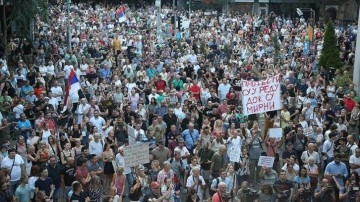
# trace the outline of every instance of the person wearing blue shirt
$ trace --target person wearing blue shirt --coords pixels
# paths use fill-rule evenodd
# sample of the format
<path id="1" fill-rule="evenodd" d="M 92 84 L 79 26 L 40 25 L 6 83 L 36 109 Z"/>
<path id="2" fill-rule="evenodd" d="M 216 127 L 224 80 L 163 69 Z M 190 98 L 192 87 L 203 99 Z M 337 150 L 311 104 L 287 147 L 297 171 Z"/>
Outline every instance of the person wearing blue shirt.
<path id="1" fill-rule="evenodd" d="M 186 146 L 191 154 L 195 146 L 196 141 L 199 140 L 200 137 L 199 132 L 198 130 L 194 129 L 194 125 L 193 123 L 189 123 L 189 129 L 184 130 L 181 134 L 186 143 Z"/>
<path id="2" fill-rule="evenodd" d="M 148 77 L 150 80 L 155 77 L 156 73 L 156 70 L 153 66 L 152 64 L 150 67 L 146 69 L 146 73 Z"/>
<path id="3" fill-rule="evenodd" d="M 29 120 L 26 119 L 26 116 L 23 112 L 20 116 L 20 119 L 17 124 L 17 128 L 19 129 L 26 139 L 27 140 L 30 136 L 30 132 L 32 128 L 32 126 Z"/>
<path id="4" fill-rule="evenodd" d="M 111 71 L 107 65 L 105 64 L 104 63 L 103 68 L 102 67 L 99 71 L 100 78 L 107 80 L 108 83 L 110 83 Z"/>
<path id="5" fill-rule="evenodd" d="M 308 190 L 310 190 L 311 187 L 310 182 L 310 178 L 307 174 L 307 169 L 305 167 L 301 167 L 299 171 L 299 174 L 295 177 L 293 181 L 295 185 L 299 191 L 298 192 L 299 195 L 297 197 L 304 199 L 304 198 L 309 199 L 310 196 L 302 195 L 304 193 L 305 189 Z"/>
<path id="6" fill-rule="evenodd" d="M 31 91 L 34 91 L 33 87 L 31 86 L 29 80 L 26 80 L 25 83 L 25 85 L 21 87 L 20 96 L 21 98 L 25 98 L 26 96 L 30 94 Z"/>
<path id="7" fill-rule="evenodd" d="M 341 162 L 340 159 L 340 155 L 338 154 L 337 153 L 334 157 L 334 161 L 331 162 L 326 166 L 325 173 L 329 173 L 330 175 L 334 176 L 336 180 L 340 186 L 344 186 L 344 179 L 348 177 L 348 171 L 346 166 L 345 163 Z"/>

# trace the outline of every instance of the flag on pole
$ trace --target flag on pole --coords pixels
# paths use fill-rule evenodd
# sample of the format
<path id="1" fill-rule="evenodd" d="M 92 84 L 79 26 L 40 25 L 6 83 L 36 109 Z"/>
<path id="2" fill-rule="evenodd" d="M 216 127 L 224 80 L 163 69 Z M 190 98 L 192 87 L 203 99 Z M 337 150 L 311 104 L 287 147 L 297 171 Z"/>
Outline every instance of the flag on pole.
<path id="1" fill-rule="evenodd" d="M 74 93 L 78 93 L 78 89 L 79 91 L 81 88 L 81 86 L 79 80 L 77 79 L 75 71 L 72 69 L 68 78 L 68 85 L 66 87 L 66 92 L 64 101 L 64 105 L 67 106 L 69 95 L 73 94 Z"/>
<path id="2" fill-rule="evenodd" d="M 125 8 L 125 6 L 121 6 L 117 11 L 116 13 L 116 17 L 117 17 L 119 22 L 123 22 L 126 21 Z"/>

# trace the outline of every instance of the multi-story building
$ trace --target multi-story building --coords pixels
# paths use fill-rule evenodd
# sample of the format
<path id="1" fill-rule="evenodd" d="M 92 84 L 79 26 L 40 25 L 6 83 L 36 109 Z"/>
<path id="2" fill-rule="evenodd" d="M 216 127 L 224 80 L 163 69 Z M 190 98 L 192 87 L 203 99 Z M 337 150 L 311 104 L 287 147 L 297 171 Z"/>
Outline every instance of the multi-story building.
<path id="1" fill-rule="evenodd" d="M 289 16 L 296 17 L 296 8 L 310 8 L 314 10 L 316 14 L 315 16 L 317 20 L 323 21 L 328 19 L 351 22 L 357 20 L 358 12 L 358 6 L 357 2 L 360 2 L 359 0 L 228 0 L 228 6 L 225 6 L 225 10 L 229 12 L 249 13 L 258 14 L 267 14 L 270 12 L 274 12 L 278 14 L 284 14 L 285 17 Z M 311 15 L 304 12 L 304 15 Z"/>

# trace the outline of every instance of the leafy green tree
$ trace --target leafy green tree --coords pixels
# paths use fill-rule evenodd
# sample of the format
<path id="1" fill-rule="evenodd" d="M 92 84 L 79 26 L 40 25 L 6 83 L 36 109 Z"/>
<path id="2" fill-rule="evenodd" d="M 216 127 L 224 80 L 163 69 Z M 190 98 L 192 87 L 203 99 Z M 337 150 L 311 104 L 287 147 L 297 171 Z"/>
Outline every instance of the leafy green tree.
<path id="1" fill-rule="evenodd" d="M 324 41 L 319 62 L 319 65 L 322 66 L 327 69 L 335 69 L 340 67 L 344 64 L 341 61 L 340 56 L 340 52 L 339 48 L 336 44 L 337 40 L 335 35 L 335 31 L 334 29 L 333 24 L 330 20 L 327 24 L 324 37 Z"/>
<path id="2" fill-rule="evenodd" d="M 3 3 L 4 4 L 3 8 L 3 12 L 5 11 L 5 5 L 10 7 L 12 11 L 10 15 L 6 16 L 3 16 L 3 25 L 5 30 L 8 30 L 10 24 L 14 24 L 17 30 L 17 36 L 22 37 L 30 37 L 30 24 L 36 22 L 36 18 L 39 17 L 46 22 L 48 21 L 48 0 L 4 0 Z M 4 44 L 7 44 L 7 32 L 5 31 L 3 37 Z"/>

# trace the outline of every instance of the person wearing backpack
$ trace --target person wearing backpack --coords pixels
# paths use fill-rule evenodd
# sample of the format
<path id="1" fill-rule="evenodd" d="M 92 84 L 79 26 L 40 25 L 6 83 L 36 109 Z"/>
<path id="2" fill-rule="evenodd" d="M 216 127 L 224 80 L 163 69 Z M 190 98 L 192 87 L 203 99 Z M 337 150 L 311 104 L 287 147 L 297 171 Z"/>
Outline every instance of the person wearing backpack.
<path id="1" fill-rule="evenodd" d="M 181 158 L 181 153 L 178 151 L 174 151 L 174 157 L 173 157 L 168 160 L 171 166 L 171 169 L 174 171 L 175 175 L 179 177 L 179 181 L 182 182 L 185 174 L 185 170 L 186 168 Z"/>
<path id="2" fill-rule="evenodd" d="M 209 192 L 211 198 L 215 193 L 217 193 L 219 191 L 218 186 L 221 182 L 225 183 L 226 187 L 226 191 L 228 194 L 231 190 L 231 181 L 229 177 L 227 177 L 227 173 L 225 169 L 221 169 L 220 172 L 220 177 L 214 178 L 212 181 Z"/>

